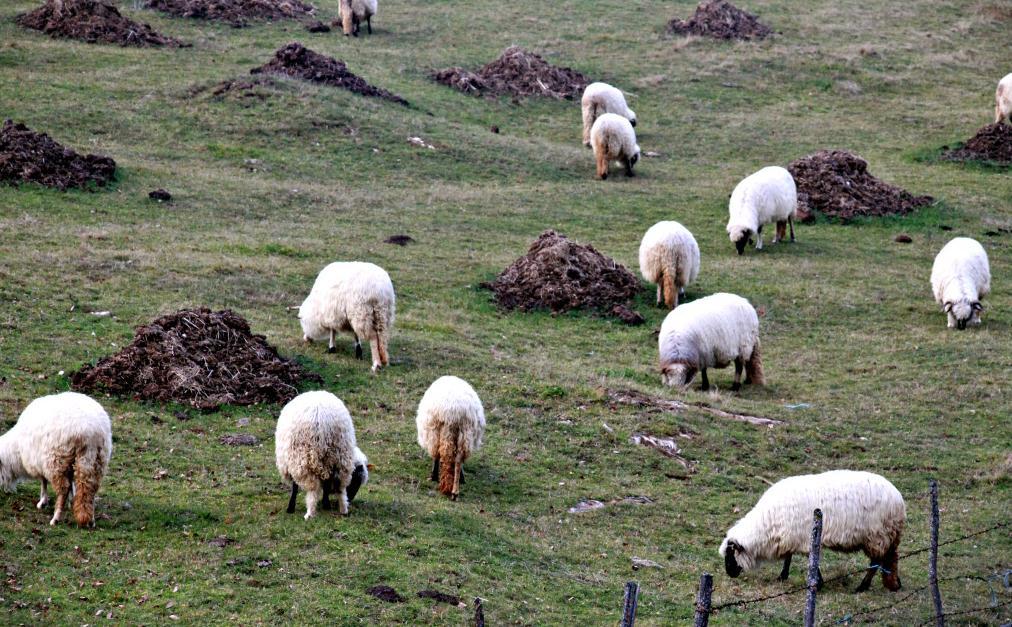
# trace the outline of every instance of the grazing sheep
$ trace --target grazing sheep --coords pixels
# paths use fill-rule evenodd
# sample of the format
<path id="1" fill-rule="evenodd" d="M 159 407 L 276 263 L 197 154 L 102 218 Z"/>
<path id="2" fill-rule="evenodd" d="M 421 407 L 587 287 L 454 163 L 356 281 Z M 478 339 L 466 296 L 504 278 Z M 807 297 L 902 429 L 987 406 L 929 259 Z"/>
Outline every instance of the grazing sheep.
<path id="1" fill-rule="evenodd" d="M 635 112 L 628 107 L 623 92 L 607 83 L 595 82 L 587 86 L 584 91 L 581 99 L 583 126 L 583 144 L 588 147 L 592 144 L 590 138 L 592 125 L 601 114 L 612 113 L 625 117 L 634 128 L 636 126 L 637 120 Z"/>
<path id="2" fill-rule="evenodd" d="M 636 136 L 629 119 L 613 113 L 606 113 L 599 116 L 591 128 L 591 141 L 597 164 L 597 174 L 603 181 L 608 175 L 610 161 L 620 161 L 625 167 L 627 176 L 634 176 L 633 167 L 640 158 L 640 149 L 636 142 Z"/>
<path id="3" fill-rule="evenodd" d="M 643 237 L 639 250 L 639 265 L 642 276 L 648 281 L 657 285 L 657 305 L 665 304 L 670 309 L 677 307 L 679 292 L 684 292 L 683 288 L 697 278 L 700 262 L 700 254 L 698 245 L 692 234 L 677 221 L 661 221 L 650 227 Z"/>
<path id="4" fill-rule="evenodd" d="M 815 475 L 794 476 L 781 480 L 768 489 L 753 508 L 729 530 L 719 549 L 728 575 L 734 578 L 765 560 L 785 560 L 779 580 L 787 580 L 793 553 L 809 553 L 814 509 L 821 509 L 823 513 L 822 547 L 843 552 L 863 551 L 872 562 L 856 592 L 867 591 L 876 572 L 881 570 L 884 587 L 892 591 L 901 589 L 897 550 L 905 522 L 905 505 L 902 495 L 888 480 L 876 474 L 861 471 L 835 470 Z M 822 579 L 821 571 L 818 575 L 820 588 Z"/>
<path id="5" fill-rule="evenodd" d="M 1009 73 L 1000 80 L 997 87 L 995 97 L 995 124 L 999 123 L 1003 121 L 1012 124 L 1012 73 Z"/>
<path id="6" fill-rule="evenodd" d="M 296 498 L 300 486 L 306 493 L 306 520 L 315 515 L 317 504 L 322 498 L 324 509 L 330 509 L 329 496 L 331 492 L 338 496 L 338 510 L 343 516 L 348 514 L 349 503 L 363 484 L 368 480 L 368 463 L 363 453 L 357 448 L 354 427 L 352 420 L 343 402 L 328 391 L 314 391 L 300 394 L 284 406 L 277 422 L 275 448 L 277 469 L 285 481 L 291 482 L 292 488 L 287 513 L 295 512 Z"/>
<path id="7" fill-rule="evenodd" d="M 299 308 L 299 317 L 306 341 L 329 339 L 328 352 L 336 352 L 335 337 L 338 331 L 352 332 L 355 337 L 356 358 L 362 359 L 361 339 L 370 341 L 372 357 L 372 368 L 374 372 L 389 363 L 387 347 L 395 315 L 395 294 L 389 275 L 381 268 L 373 264 L 364 262 L 336 262 L 328 265 L 320 272 L 309 295 Z"/>
<path id="8" fill-rule="evenodd" d="M 934 260 L 931 276 L 931 285 L 936 302 L 941 304 L 948 317 L 948 328 L 966 329 L 967 324 L 980 325 L 980 314 L 983 308 L 980 300 L 990 292 L 990 275 L 988 257 L 982 245 L 972 238 L 960 237 L 953 239 L 944 246 Z"/>
<path id="9" fill-rule="evenodd" d="M 466 381 L 454 376 L 443 376 L 436 380 L 425 393 L 419 405 L 416 421 L 418 443 L 433 459 L 431 481 L 439 481 L 439 491 L 454 500 L 458 498 L 460 484 L 464 483 L 463 463 L 480 448 L 485 427 L 485 421 L 482 403 L 474 390 Z"/>
<path id="10" fill-rule="evenodd" d="M 339 5 L 339 15 L 342 21 L 342 29 L 345 36 L 351 35 L 358 37 L 360 29 L 360 22 L 365 21 L 367 25 L 367 30 L 370 35 L 372 34 L 371 23 L 371 17 L 375 15 L 377 11 L 377 0 L 340 0 Z"/>
<path id="11" fill-rule="evenodd" d="M 735 243 L 739 255 L 743 255 L 746 244 L 753 236 L 757 238 L 756 249 L 762 249 L 762 226 L 776 221 L 776 235 L 773 241 L 775 243 L 784 239 L 787 225 L 790 225 L 790 241 L 795 242 L 793 223 L 797 207 L 797 194 L 795 181 L 787 169 L 777 166 L 763 168 L 742 180 L 734 189 L 729 202 L 729 221 L 726 228 L 731 241 Z"/>
<path id="12" fill-rule="evenodd" d="M 0 486 L 12 492 L 20 480 L 26 478 L 41 478 L 41 490 L 37 508 L 41 509 L 48 504 L 47 483 L 52 483 L 56 498 L 54 513 L 49 525 L 54 525 L 61 519 L 68 496 L 73 492 L 73 514 L 79 526 L 95 526 L 94 500 L 112 453 L 111 423 L 108 414 L 96 401 L 85 395 L 73 391 L 37 398 L 25 408 L 14 427 L 0 437 Z"/>
<path id="13" fill-rule="evenodd" d="M 742 370 L 746 372 L 745 383 L 763 385 L 764 379 L 760 350 L 758 317 L 755 310 L 746 299 L 730 293 L 718 293 L 677 307 L 667 315 L 662 325 L 658 340 L 662 380 L 665 385 L 686 387 L 701 370 L 703 392 L 709 389 L 707 368 L 724 368 L 733 361 L 735 368 L 733 391 L 739 390 Z"/>

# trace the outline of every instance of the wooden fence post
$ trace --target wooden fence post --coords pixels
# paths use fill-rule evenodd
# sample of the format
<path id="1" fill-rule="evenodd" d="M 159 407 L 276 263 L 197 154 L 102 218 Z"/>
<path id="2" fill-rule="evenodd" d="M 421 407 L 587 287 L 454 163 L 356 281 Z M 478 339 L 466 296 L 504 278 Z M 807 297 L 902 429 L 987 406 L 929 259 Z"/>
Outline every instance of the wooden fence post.
<path id="1" fill-rule="evenodd" d="M 485 627 L 485 621 L 484 617 L 482 601 L 480 597 L 474 597 L 474 615 L 475 627 Z"/>
<path id="2" fill-rule="evenodd" d="M 809 566 L 807 580 L 808 591 L 804 616 L 804 627 L 815 627 L 815 616 L 816 596 L 818 588 L 821 583 L 821 576 L 819 568 L 821 553 L 821 546 L 823 522 L 823 514 L 821 509 L 815 509 L 813 517 L 813 527 L 809 559 Z"/>
<path id="3" fill-rule="evenodd" d="M 634 627 L 638 600 L 639 585 L 635 582 L 631 581 L 626 583 L 624 594 L 622 619 L 621 623 L 621 627 Z"/>
<path id="4" fill-rule="evenodd" d="M 712 575 L 708 573 L 704 573 L 701 577 L 696 602 L 694 627 L 708 627 L 708 621 L 711 610 L 712 585 L 713 581 Z"/>
<path id="5" fill-rule="evenodd" d="M 937 565 L 939 528 L 940 518 L 938 502 L 938 489 L 937 480 L 931 479 L 930 486 L 931 528 L 929 562 L 929 580 L 935 611 L 937 627 L 944 627 L 944 614 L 942 601 L 938 585 Z"/>

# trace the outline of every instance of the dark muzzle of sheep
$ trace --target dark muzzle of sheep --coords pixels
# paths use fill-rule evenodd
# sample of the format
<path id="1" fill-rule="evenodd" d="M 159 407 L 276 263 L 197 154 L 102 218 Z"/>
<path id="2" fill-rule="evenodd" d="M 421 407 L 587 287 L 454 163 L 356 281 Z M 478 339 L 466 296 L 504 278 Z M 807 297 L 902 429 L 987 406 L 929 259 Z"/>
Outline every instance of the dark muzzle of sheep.
<path id="1" fill-rule="evenodd" d="M 735 578 L 741 574 L 743 569 L 737 563 L 735 556 L 736 551 L 738 547 L 734 542 L 729 542 L 726 548 L 724 559 L 725 559 L 725 571 L 730 577 Z"/>

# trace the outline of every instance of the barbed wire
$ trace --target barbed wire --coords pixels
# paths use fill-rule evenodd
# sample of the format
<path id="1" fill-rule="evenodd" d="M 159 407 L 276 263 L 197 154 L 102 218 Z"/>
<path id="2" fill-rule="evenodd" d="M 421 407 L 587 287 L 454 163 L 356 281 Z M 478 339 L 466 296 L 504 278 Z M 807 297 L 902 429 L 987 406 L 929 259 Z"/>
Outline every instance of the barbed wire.
<path id="1" fill-rule="evenodd" d="M 977 608 L 959 611 L 942 613 L 942 617 L 947 617 L 963 615 L 991 610 L 995 610 L 1012 605 L 1012 601 L 1008 601 L 1000 604 Z M 936 617 L 932 615 L 932 617 L 919 624 L 918 627 L 922 627 L 930 624 L 936 622 Z"/>
<path id="2" fill-rule="evenodd" d="M 1000 528 L 1006 527 L 1010 524 L 1006 522 L 1002 522 L 990 527 L 970 534 L 962 537 L 945 541 L 938 544 L 938 548 L 971 538 L 993 531 Z M 928 546 L 899 556 L 898 559 L 903 559 L 928 551 L 932 547 Z"/>

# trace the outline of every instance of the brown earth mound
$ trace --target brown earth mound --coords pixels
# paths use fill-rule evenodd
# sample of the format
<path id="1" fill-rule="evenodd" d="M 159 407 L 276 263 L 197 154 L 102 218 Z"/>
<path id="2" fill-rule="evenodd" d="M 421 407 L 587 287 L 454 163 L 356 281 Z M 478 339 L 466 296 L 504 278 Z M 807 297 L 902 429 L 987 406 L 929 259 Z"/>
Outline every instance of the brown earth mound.
<path id="1" fill-rule="evenodd" d="M 557 67 L 550 64 L 540 56 L 516 46 L 511 46 L 504 51 L 500 57 L 475 72 L 456 67 L 435 71 L 430 76 L 435 81 L 469 94 L 492 96 L 510 95 L 515 97 L 544 96 L 559 99 L 572 99 L 580 97 L 584 89 L 591 81 L 581 73 L 568 67 Z"/>
<path id="2" fill-rule="evenodd" d="M 102 187 L 113 179 L 116 166 L 115 161 L 108 157 L 89 154 L 83 156 L 61 145 L 44 133 L 37 133 L 22 124 L 16 124 L 8 118 L 0 131 L 0 182 L 13 185 L 29 182 L 63 190 L 74 187 L 87 189 L 91 183 Z"/>
<path id="3" fill-rule="evenodd" d="M 773 33 L 772 29 L 758 20 L 756 16 L 740 9 L 725 0 L 706 0 L 697 6 L 695 13 L 687 20 L 675 18 L 668 23 L 667 30 L 669 34 L 684 35 L 693 35 L 728 40 L 761 40 Z"/>
<path id="4" fill-rule="evenodd" d="M 184 46 L 179 40 L 156 33 L 149 25 L 140 23 L 121 15 L 116 7 L 100 0 L 48 0 L 45 4 L 30 12 L 17 16 L 15 21 L 22 27 L 41 31 L 55 38 L 75 39 L 91 43 L 107 43 L 139 47 Z"/>
<path id="5" fill-rule="evenodd" d="M 177 17 L 198 18 L 225 22 L 235 27 L 244 27 L 249 19 L 258 19 L 269 20 L 302 18 L 313 13 L 314 7 L 300 0 L 148 0 L 145 6 Z"/>
<path id="6" fill-rule="evenodd" d="M 320 381 L 318 376 L 306 373 L 300 365 L 284 358 L 260 335 L 253 335 L 246 320 L 231 310 L 213 312 L 205 308 L 181 311 L 160 317 L 148 325 L 137 328 L 133 342 L 114 355 L 103 358 L 95 366 L 87 365 L 71 376 L 71 388 L 85 392 L 103 392 L 140 399 L 186 403 L 201 409 L 214 409 L 224 404 L 244 405 L 285 402 L 297 395 L 299 382 L 310 380 Z"/>
<path id="7" fill-rule="evenodd" d="M 327 85 L 343 88 L 361 95 L 381 98 L 404 105 L 409 104 L 406 100 L 386 90 L 372 86 L 360 77 L 350 72 L 344 62 L 315 52 L 296 42 L 292 42 L 279 49 L 272 60 L 266 64 L 251 70 L 251 74 L 269 73 L 285 75 Z"/>
<path id="8" fill-rule="evenodd" d="M 861 216 L 905 215 L 934 201 L 931 196 L 915 196 L 904 190 L 879 180 L 867 171 L 867 162 L 852 153 L 838 150 L 823 150 L 790 163 L 788 169 L 796 182 L 798 194 L 798 218 L 803 221 L 815 220 L 814 212 L 846 221 Z"/>
<path id="9" fill-rule="evenodd" d="M 977 133 L 960 147 L 943 152 L 943 159 L 957 161 L 991 161 L 1003 164 L 1012 164 L 1012 125 L 1001 123 L 987 125 L 979 129 Z"/>
<path id="10" fill-rule="evenodd" d="M 505 310 L 519 309 L 525 311 L 544 309 L 558 313 L 580 308 L 593 309 L 614 315 L 614 305 L 625 305 L 641 289 L 637 278 L 622 265 L 595 250 L 592 246 L 578 244 L 548 229 L 530 247 L 528 253 L 509 266 L 493 281 L 481 286 L 492 290 L 497 304 Z"/>

